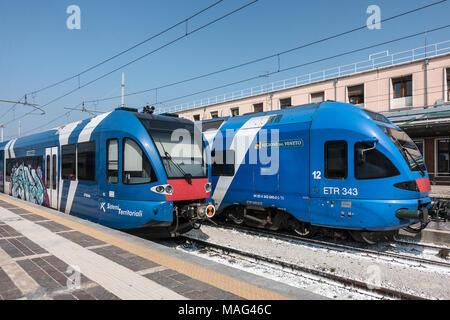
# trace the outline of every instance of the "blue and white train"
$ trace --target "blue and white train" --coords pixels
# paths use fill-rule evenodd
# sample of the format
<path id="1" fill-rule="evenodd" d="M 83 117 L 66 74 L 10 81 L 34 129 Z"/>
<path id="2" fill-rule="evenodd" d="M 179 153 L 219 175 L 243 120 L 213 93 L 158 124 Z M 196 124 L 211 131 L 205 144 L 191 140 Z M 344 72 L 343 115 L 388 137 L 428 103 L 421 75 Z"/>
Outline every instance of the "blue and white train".
<path id="1" fill-rule="evenodd" d="M 148 107 L 145 112 L 139 113 L 137 109 L 119 108 L 112 112 L 36 134 L 11 140 L 0 144 L 0 192 L 111 227 L 149 234 L 170 235 L 174 236 L 190 229 L 215 214 L 214 206 L 210 202 L 211 187 L 208 154 L 200 131 L 195 127 L 193 122 L 170 115 L 154 115 Z M 173 140 L 172 134 L 178 130 L 185 134 L 180 144 Z M 174 152 L 177 145 L 191 153 Z"/>
<path id="2" fill-rule="evenodd" d="M 280 110 L 228 118 L 221 118 L 203 121 L 201 125 L 205 137 L 208 141 L 212 154 L 212 166 L 213 198 L 217 205 L 218 212 L 237 223 L 245 223 L 275 230 L 287 227 L 302 235 L 309 235 L 315 226 L 349 230 L 353 237 L 360 241 L 374 242 L 380 231 L 389 231 L 384 234 L 406 227 L 418 231 L 409 226 L 421 222 L 424 227 L 428 220 L 430 182 L 421 153 L 408 135 L 382 115 L 365 110 L 349 104 L 333 102 L 324 102 Z"/>

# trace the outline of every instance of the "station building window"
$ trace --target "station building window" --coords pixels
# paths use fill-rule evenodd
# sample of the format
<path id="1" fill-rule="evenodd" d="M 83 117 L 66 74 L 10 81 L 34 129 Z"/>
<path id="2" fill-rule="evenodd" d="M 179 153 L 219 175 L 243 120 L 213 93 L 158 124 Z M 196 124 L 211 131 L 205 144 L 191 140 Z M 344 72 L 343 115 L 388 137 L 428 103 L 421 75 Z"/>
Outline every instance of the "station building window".
<path id="1" fill-rule="evenodd" d="M 315 93 L 312 93 L 310 96 L 310 102 L 313 103 L 319 103 L 324 101 L 325 100 L 325 96 L 324 92 L 319 92 Z"/>
<path id="2" fill-rule="evenodd" d="M 68 145 L 63 145 L 61 148 L 61 176 L 63 180 L 76 180 L 76 146 L 75 144 L 72 144 Z"/>
<path id="3" fill-rule="evenodd" d="M 325 177 L 328 179 L 343 179 L 347 178 L 348 164 L 348 150 L 346 141 L 328 141 L 325 145 Z"/>
<path id="4" fill-rule="evenodd" d="M 218 118 L 218 111 L 214 111 L 209 114 L 211 114 L 211 118 L 214 119 L 214 118 Z"/>
<path id="5" fill-rule="evenodd" d="M 78 143 L 77 164 L 77 168 L 78 180 L 83 181 L 95 181 L 95 172 L 96 150 L 96 146 L 95 141 L 90 141 L 92 142 Z"/>
<path id="6" fill-rule="evenodd" d="M 364 84 L 360 84 L 362 85 L 351 86 L 347 88 L 348 94 L 348 99 L 349 103 L 356 105 L 360 105 L 358 106 L 364 105 Z"/>
<path id="7" fill-rule="evenodd" d="M 198 114 L 194 115 L 193 116 L 193 120 L 196 121 L 200 121 L 200 115 Z"/>
<path id="8" fill-rule="evenodd" d="M 411 75 L 407 76 L 396 78 L 392 78 L 392 96 L 393 100 L 391 101 L 392 107 L 405 107 L 412 106 L 413 89 L 412 86 L 413 84 Z"/>
<path id="9" fill-rule="evenodd" d="M 254 113 L 258 113 L 263 112 L 263 103 L 257 103 L 259 104 L 254 104 L 253 107 L 253 111 Z"/>
<path id="10" fill-rule="evenodd" d="M 445 176 L 449 176 L 450 174 L 450 139 L 441 139 L 437 140 L 437 171 L 438 175 Z"/>
<path id="11" fill-rule="evenodd" d="M 239 116 L 239 108 L 237 107 L 235 108 L 231 108 L 231 116 L 234 117 Z"/>
<path id="12" fill-rule="evenodd" d="M 287 98 L 284 98 L 279 100 L 280 105 L 280 109 L 283 109 L 288 108 L 292 106 L 292 101 L 291 97 Z"/>
<path id="13" fill-rule="evenodd" d="M 211 152 L 212 166 L 212 176 L 234 176 L 235 172 L 235 150 L 225 150 L 225 151 L 214 150 Z"/>
<path id="14" fill-rule="evenodd" d="M 147 157 L 139 145 L 133 140 L 129 138 L 125 138 L 123 141 L 123 183 L 132 185 L 149 183 L 157 180 L 155 174 Z"/>
<path id="15" fill-rule="evenodd" d="M 119 156 L 118 154 L 119 150 L 118 143 L 118 139 L 109 139 L 107 142 L 107 155 L 106 159 L 107 163 L 107 171 L 106 178 L 108 183 L 111 184 L 117 184 L 118 182 L 119 160 Z"/>

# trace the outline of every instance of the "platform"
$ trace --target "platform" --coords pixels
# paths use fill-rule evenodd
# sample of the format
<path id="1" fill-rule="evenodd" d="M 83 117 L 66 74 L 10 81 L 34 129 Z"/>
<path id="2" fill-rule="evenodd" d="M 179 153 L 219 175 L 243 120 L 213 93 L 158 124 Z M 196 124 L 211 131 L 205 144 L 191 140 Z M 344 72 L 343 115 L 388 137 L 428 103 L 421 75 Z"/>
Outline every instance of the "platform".
<path id="1" fill-rule="evenodd" d="M 63 299 L 84 300 L 93 299 L 108 300 L 112 299 L 141 300 L 179 300 L 184 299 L 207 300 L 240 300 L 323 299 L 319 295 L 191 255 L 171 248 L 87 221 L 10 197 L 1 194 L 0 199 L 0 300 L 19 299 Z"/>
<path id="2" fill-rule="evenodd" d="M 432 184 L 431 189 L 430 197 L 434 198 L 449 199 L 450 199 L 450 186 L 434 185 L 433 186 Z"/>

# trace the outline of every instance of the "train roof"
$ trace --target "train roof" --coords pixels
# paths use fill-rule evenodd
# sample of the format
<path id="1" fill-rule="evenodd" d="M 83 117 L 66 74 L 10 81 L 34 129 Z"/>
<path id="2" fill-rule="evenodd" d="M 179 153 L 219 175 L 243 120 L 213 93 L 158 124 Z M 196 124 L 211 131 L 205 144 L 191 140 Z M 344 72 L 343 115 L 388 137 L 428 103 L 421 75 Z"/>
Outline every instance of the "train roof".
<path id="1" fill-rule="evenodd" d="M 98 125 L 105 120 L 112 120 L 106 121 L 102 125 L 102 129 L 123 130 L 133 130 L 125 125 L 127 119 L 127 115 L 132 115 L 138 121 L 150 123 L 151 127 L 162 128 L 170 128 L 170 124 L 192 125 L 194 123 L 187 119 L 176 117 L 172 115 L 159 115 L 140 112 L 136 109 L 124 108 L 118 108 L 113 111 L 96 116 L 63 125 L 41 132 L 5 141 L 0 144 L 0 150 L 3 150 L 9 144 L 14 143 L 14 147 L 33 145 L 38 145 L 50 141 L 61 141 L 62 136 L 67 144 L 70 138 L 79 136 L 83 134 L 89 135 L 100 126 Z"/>
<path id="2" fill-rule="evenodd" d="M 278 124 L 299 123 L 312 122 L 317 110 L 321 109 L 325 112 L 321 112 L 321 118 L 324 118 L 323 113 L 329 113 L 338 114 L 345 117 L 347 116 L 349 121 L 355 116 L 362 116 L 366 118 L 370 118 L 377 123 L 386 125 L 396 127 L 388 118 L 381 114 L 346 103 L 331 101 L 325 101 L 325 102 L 295 106 L 280 110 L 266 111 L 268 112 L 251 113 L 233 117 L 224 117 L 205 120 L 196 123 L 201 124 L 203 133 L 204 132 L 217 130 L 225 124 L 236 125 L 243 124 L 251 118 L 258 117 L 268 116 L 272 115 L 276 116 L 272 122 Z"/>

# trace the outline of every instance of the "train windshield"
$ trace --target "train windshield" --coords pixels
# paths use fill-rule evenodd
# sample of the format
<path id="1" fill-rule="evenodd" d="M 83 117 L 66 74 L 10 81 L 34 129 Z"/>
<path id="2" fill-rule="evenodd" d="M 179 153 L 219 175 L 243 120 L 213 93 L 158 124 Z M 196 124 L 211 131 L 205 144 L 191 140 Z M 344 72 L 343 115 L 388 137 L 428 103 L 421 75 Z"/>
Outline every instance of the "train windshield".
<path id="1" fill-rule="evenodd" d="M 203 141 L 201 132 L 195 127 L 193 123 L 157 120 L 140 119 L 146 128 L 156 146 L 158 152 L 161 158 L 167 175 L 169 179 L 173 179 L 184 178 L 188 179 L 193 178 L 207 178 L 207 158 L 205 145 Z"/>
<path id="2" fill-rule="evenodd" d="M 423 157 L 420 151 L 416 145 L 413 141 L 404 131 L 386 127 L 384 126 L 379 126 L 393 142 L 397 147 L 403 156 L 407 163 L 411 171 L 421 171 L 423 174 L 426 170 Z"/>

